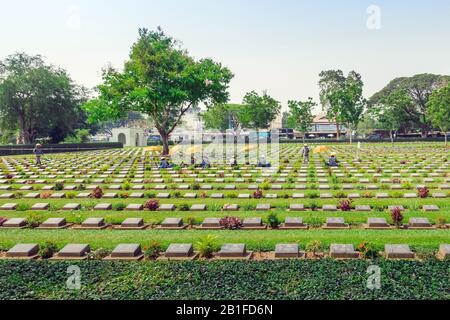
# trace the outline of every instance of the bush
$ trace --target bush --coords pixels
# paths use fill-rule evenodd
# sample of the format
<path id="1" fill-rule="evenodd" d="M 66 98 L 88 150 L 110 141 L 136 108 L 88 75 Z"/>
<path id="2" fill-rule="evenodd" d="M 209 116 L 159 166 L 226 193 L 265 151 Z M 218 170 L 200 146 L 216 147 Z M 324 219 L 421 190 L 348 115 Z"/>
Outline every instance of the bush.
<path id="1" fill-rule="evenodd" d="M 150 211 L 157 211 L 160 206 L 160 205 L 158 200 L 148 200 L 144 205 L 144 209 L 146 209 Z"/>
<path id="2" fill-rule="evenodd" d="M 40 195 L 40 199 L 46 199 L 51 198 L 49 197 L 53 194 L 50 192 L 42 192 Z"/>
<path id="3" fill-rule="evenodd" d="M 268 224 L 272 229 L 273 229 L 277 228 L 280 224 L 281 223 L 276 213 L 270 213 L 267 218 Z"/>
<path id="4" fill-rule="evenodd" d="M 54 190 L 59 191 L 63 190 L 64 186 L 64 185 L 63 183 L 59 183 L 59 182 L 55 184 L 54 189 Z"/>
<path id="5" fill-rule="evenodd" d="M 124 199 L 130 198 L 129 197 L 129 193 L 123 192 L 119 194 L 119 198 Z"/>
<path id="6" fill-rule="evenodd" d="M 100 187 L 96 187 L 95 189 L 91 191 L 90 196 L 90 198 L 95 199 L 101 199 L 103 196 L 103 191 Z"/>
<path id="7" fill-rule="evenodd" d="M 91 260 L 101 260 L 108 256 L 111 252 L 109 250 L 100 248 L 101 249 L 94 250 L 96 251 L 91 251 L 88 255 L 88 259 Z"/>
<path id="8" fill-rule="evenodd" d="M 26 203 L 19 203 L 16 209 L 16 211 L 21 211 L 19 212 L 27 211 L 31 208 L 30 204 Z"/>
<path id="9" fill-rule="evenodd" d="M 195 190 L 200 190 L 200 184 L 198 183 L 193 183 L 192 185 L 192 189 Z"/>
<path id="10" fill-rule="evenodd" d="M 253 193 L 253 198 L 255 199 L 259 199 L 263 198 L 263 192 L 260 190 L 258 190 Z"/>
<path id="11" fill-rule="evenodd" d="M 127 205 L 123 203 L 114 203 L 113 206 L 113 210 L 116 211 L 121 211 L 125 210 L 125 209 Z"/>
<path id="12" fill-rule="evenodd" d="M 375 195 L 371 192 L 364 192 L 362 195 L 363 198 L 373 198 L 374 196 Z"/>
<path id="13" fill-rule="evenodd" d="M 216 242 L 217 236 L 207 235 L 196 243 L 196 247 L 201 257 L 206 258 L 210 258 L 213 256 L 213 252 L 217 250 L 217 246 Z"/>
<path id="14" fill-rule="evenodd" d="M 352 207 L 352 200 L 350 199 L 343 199 L 339 201 L 338 208 L 342 210 L 343 211 L 351 211 Z"/>
<path id="15" fill-rule="evenodd" d="M 2 226 L 4 222 L 8 221 L 7 220 L 6 218 L 0 217 L 0 226 Z"/>
<path id="16" fill-rule="evenodd" d="M 242 228 L 243 225 L 241 220 L 237 217 L 225 217 L 220 220 L 220 225 L 226 229 L 229 230 L 237 230 L 241 228 Z"/>
<path id="17" fill-rule="evenodd" d="M 76 197 L 76 193 L 74 192 L 67 192 L 66 194 L 66 198 L 69 199 L 74 199 Z"/>
<path id="18" fill-rule="evenodd" d="M 419 187 L 417 190 L 418 197 L 422 198 L 426 198 L 428 197 L 430 192 L 428 188 L 426 186 L 424 187 Z"/>
<path id="19" fill-rule="evenodd" d="M 45 242 L 44 244 L 40 246 L 39 255 L 44 259 L 48 259 L 52 257 L 56 252 L 57 254 L 58 249 L 56 244 L 52 242 Z"/>
<path id="20" fill-rule="evenodd" d="M 86 190 L 86 188 L 84 184 L 82 182 L 80 185 L 79 183 L 76 187 L 77 192 L 78 191 L 82 191 Z"/>
<path id="21" fill-rule="evenodd" d="M 379 257 L 379 253 L 375 246 L 369 243 L 362 243 L 357 247 L 357 251 L 361 253 L 364 258 L 369 259 L 375 259 Z"/>
<path id="22" fill-rule="evenodd" d="M 179 205 L 178 206 L 179 211 L 189 211 L 190 207 L 188 204 L 184 203 L 183 203 Z"/>
<path id="23" fill-rule="evenodd" d="M 306 245 L 306 252 L 311 253 L 315 258 L 319 252 L 323 251 L 323 246 L 322 242 L 317 240 L 315 240 L 308 242 Z"/>
<path id="24" fill-rule="evenodd" d="M 242 207 L 244 211 L 254 211 L 256 208 L 256 206 L 252 204 L 248 203 L 247 203 L 242 206 Z"/>
<path id="25" fill-rule="evenodd" d="M 394 223 L 397 227 L 400 227 L 404 218 L 402 212 L 400 208 L 396 207 L 391 209 L 391 217 Z"/>
<path id="26" fill-rule="evenodd" d="M 162 251 L 162 247 L 161 247 L 160 243 L 156 242 L 152 242 L 149 246 L 143 248 L 144 250 L 144 256 L 149 259 L 155 260 L 159 256 Z"/>

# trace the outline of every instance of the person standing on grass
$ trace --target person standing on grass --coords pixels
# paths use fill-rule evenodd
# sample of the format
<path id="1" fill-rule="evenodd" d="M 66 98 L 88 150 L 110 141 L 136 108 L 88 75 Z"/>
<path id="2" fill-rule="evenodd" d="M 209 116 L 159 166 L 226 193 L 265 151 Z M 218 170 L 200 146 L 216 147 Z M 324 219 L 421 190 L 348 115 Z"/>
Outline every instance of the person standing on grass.
<path id="1" fill-rule="evenodd" d="M 40 144 L 36 144 L 35 149 L 34 147 L 33 153 L 35 154 L 36 160 L 36 165 L 42 165 L 41 161 L 41 157 L 43 154 L 42 145 Z"/>
<path id="2" fill-rule="evenodd" d="M 310 149 L 309 148 L 307 144 L 305 144 L 302 150 L 303 162 L 305 164 L 309 164 Z"/>

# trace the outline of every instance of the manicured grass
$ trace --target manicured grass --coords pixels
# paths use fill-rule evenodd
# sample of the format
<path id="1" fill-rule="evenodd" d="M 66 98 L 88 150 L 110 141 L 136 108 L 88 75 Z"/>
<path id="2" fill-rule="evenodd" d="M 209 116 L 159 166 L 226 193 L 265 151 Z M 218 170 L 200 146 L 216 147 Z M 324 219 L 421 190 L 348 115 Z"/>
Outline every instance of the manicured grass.
<path id="1" fill-rule="evenodd" d="M 113 249 L 118 243 L 140 243 L 144 247 L 156 241 L 166 248 L 171 243 L 195 243 L 207 235 L 217 236 L 216 241 L 218 245 L 226 243 L 245 243 L 251 250 L 273 251 L 277 243 L 298 243 L 304 248 L 307 243 L 313 240 L 320 240 L 326 248 L 332 243 L 351 244 L 357 245 L 363 242 L 367 242 L 375 245 L 382 251 L 385 244 L 408 244 L 414 249 L 418 250 L 437 251 L 440 244 L 448 243 L 450 239 L 449 230 L 386 230 L 382 231 L 354 229 L 350 230 L 292 230 L 230 231 L 226 230 L 216 231 L 186 230 L 181 231 L 157 230 L 124 231 L 114 230 L 38 230 L 25 229 L 21 230 L 0 230 L 0 249 L 8 249 L 18 243 L 38 243 L 42 244 L 48 241 L 55 242 L 60 248 L 69 243 L 88 243 L 94 249 L 102 248 L 107 249 Z"/>

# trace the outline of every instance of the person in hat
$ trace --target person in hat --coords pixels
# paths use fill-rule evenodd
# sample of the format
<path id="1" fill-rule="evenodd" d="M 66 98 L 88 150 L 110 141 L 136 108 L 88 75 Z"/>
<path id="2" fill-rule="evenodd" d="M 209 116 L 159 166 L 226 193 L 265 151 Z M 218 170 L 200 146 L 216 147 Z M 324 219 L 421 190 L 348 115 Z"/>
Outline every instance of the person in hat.
<path id="1" fill-rule="evenodd" d="M 271 167 L 271 164 L 267 162 L 266 158 L 264 157 L 266 156 L 261 156 L 260 161 L 259 159 L 258 167 L 264 168 L 268 168 Z"/>
<path id="2" fill-rule="evenodd" d="M 309 160 L 310 152 L 309 146 L 306 144 L 305 143 L 301 153 L 303 157 L 303 163 L 305 164 L 309 164 Z"/>
<path id="3" fill-rule="evenodd" d="M 331 153 L 328 163 L 328 166 L 331 167 L 338 167 L 338 161 L 336 157 L 336 153 Z"/>
<path id="4" fill-rule="evenodd" d="M 38 143 L 35 147 L 33 151 L 34 155 L 35 153 L 36 161 L 36 165 L 42 165 L 41 161 L 41 157 L 43 154 L 42 145 Z"/>
<path id="5" fill-rule="evenodd" d="M 167 169 L 172 168 L 172 167 L 168 161 L 165 157 L 161 157 L 160 165 L 159 168 L 162 169 Z"/>

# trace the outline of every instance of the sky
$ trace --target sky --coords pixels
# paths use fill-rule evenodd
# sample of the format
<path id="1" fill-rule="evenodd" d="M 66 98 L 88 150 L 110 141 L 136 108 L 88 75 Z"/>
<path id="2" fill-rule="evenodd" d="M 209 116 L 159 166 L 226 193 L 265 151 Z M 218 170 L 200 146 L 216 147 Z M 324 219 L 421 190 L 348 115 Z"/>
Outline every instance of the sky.
<path id="1" fill-rule="evenodd" d="M 340 69 L 347 73 L 353 69 L 361 74 L 365 84 L 364 93 L 368 98 L 396 77 L 423 73 L 450 74 L 450 0 L 411 1 L 401 0 L 328 0 L 145 0 L 0 0 L 0 60 L 15 52 L 43 55 L 49 63 L 65 68 L 77 83 L 92 88 L 101 82 L 101 69 L 108 64 L 120 69 L 128 56 L 131 45 L 137 40 L 139 27 L 153 29 L 160 25 L 165 32 L 182 42 L 184 47 L 196 58 L 212 58 L 230 68 L 235 75 L 230 85 L 230 102 L 240 103 L 245 93 L 252 90 L 261 92 L 265 90 L 285 106 L 288 100 L 302 100 L 312 97 L 318 101 L 318 75 L 322 70 Z"/>

